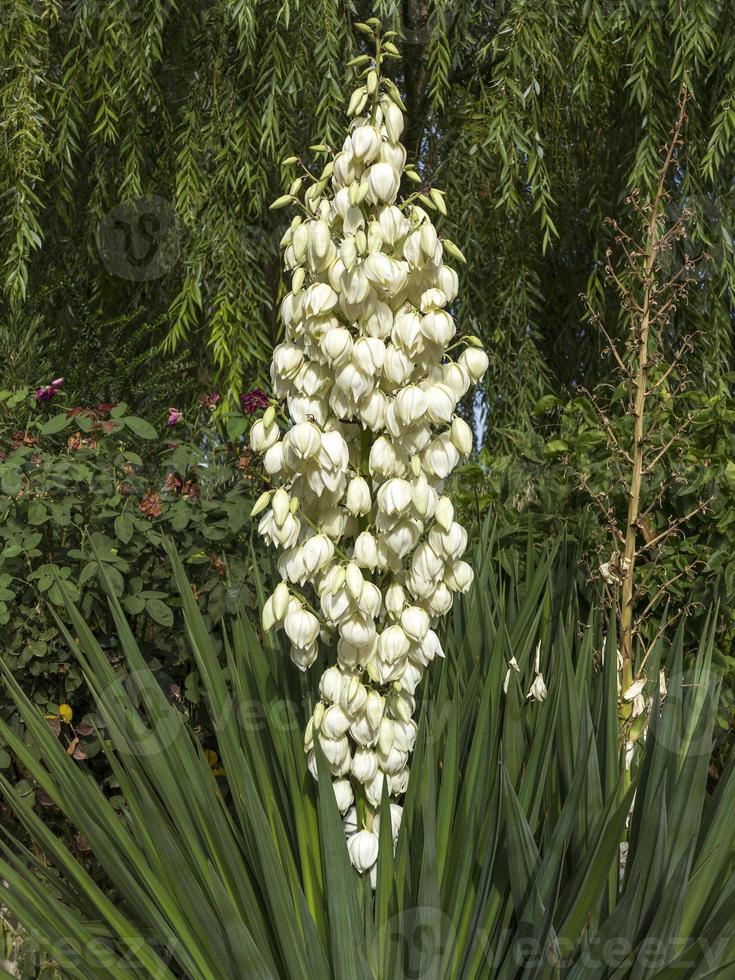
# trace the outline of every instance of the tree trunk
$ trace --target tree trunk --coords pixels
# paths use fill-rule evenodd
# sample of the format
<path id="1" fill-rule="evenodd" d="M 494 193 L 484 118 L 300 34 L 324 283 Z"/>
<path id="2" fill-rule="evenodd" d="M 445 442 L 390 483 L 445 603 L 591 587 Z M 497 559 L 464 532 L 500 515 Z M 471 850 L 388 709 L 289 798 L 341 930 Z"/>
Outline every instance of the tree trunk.
<path id="1" fill-rule="evenodd" d="M 429 7 L 428 0 L 404 0 L 403 9 L 403 28 L 405 39 L 402 44 L 404 78 L 406 93 L 407 123 L 403 141 L 407 151 L 408 159 L 417 162 L 420 158 L 421 145 L 425 129 L 426 90 L 428 74 L 427 62 L 430 30 L 429 23 Z"/>

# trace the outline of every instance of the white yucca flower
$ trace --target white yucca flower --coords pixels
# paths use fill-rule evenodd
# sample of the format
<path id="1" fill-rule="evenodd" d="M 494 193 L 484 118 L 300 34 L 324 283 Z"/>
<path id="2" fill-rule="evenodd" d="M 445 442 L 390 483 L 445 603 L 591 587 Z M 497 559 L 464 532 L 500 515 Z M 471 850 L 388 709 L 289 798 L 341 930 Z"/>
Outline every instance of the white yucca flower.
<path id="1" fill-rule="evenodd" d="M 292 425 L 282 434 L 271 410 L 251 430 L 251 448 L 264 456 L 264 469 L 278 489 L 258 501 L 260 534 L 280 551 L 278 567 L 283 580 L 264 607 L 264 628 L 285 628 L 294 662 L 303 670 L 314 663 L 320 642 L 336 657 L 319 684 L 320 699 L 304 735 L 310 770 L 316 775 L 315 742 L 317 738 L 334 778 L 335 798 L 344 817 L 351 861 L 360 872 L 374 871 L 378 848 L 378 818 L 384 783 L 393 798 L 406 791 L 416 732 L 414 695 L 426 667 L 443 653 L 435 628 L 457 594 L 470 588 L 473 570 L 461 560 L 468 538 L 444 492 L 444 481 L 472 447 L 472 430 L 456 413 L 457 403 L 483 374 L 489 361 L 474 337 L 457 343 L 450 307 L 458 292 L 457 273 L 444 264 L 445 253 L 461 260 L 459 249 L 437 233 L 429 211 L 445 212 L 444 196 L 437 190 L 398 198 L 407 158 L 399 139 L 404 125 L 400 96 L 392 83 L 379 77 L 382 58 L 396 55 L 389 35 L 379 36 L 378 22 L 369 22 L 378 50 L 365 69 L 366 82 L 349 99 L 349 134 L 317 180 L 305 173 L 274 206 L 297 205 L 299 210 L 282 240 L 285 267 L 292 272 L 292 288 L 280 305 L 286 338 L 274 351 L 270 374 L 275 395 L 284 402 Z M 395 833 L 400 824 L 401 806 L 390 804 Z M 449 343 L 464 348 L 455 361 L 447 355 Z"/>

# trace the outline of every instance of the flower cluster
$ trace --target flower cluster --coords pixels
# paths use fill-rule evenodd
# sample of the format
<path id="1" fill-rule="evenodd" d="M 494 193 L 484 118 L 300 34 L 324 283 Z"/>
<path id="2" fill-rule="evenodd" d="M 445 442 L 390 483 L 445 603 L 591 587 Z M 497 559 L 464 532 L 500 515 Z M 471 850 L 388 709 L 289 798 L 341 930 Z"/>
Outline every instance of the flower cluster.
<path id="1" fill-rule="evenodd" d="M 442 651 L 436 624 L 472 582 L 472 569 L 462 559 L 468 539 L 444 490 L 444 481 L 473 445 L 472 429 L 457 412 L 458 402 L 483 375 L 489 361 L 474 337 L 455 342 L 455 323 L 449 310 L 459 291 L 456 271 L 443 263 L 445 254 L 463 259 L 457 247 L 437 233 L 429 211 L 445 212 L 444 196 L 436 189 L 398 199 L 402 177 L 417 179 L 400 141 L 404 119 L 397 89 L 378 74 L 382 58 L 398 55 L 388 35 L 376 36 L 378 55 L 367 64 L 364 84 L 351 96 L 349 135 L 317 179 L 306 172 L 274 206 L 296 204 L 300 209 L 282 240 L 285 264 L 293 282 L 280 307 L 286 338 L 274 351 L 270 375 L 276 397 L 285 402 L 291 426 L 283 433 L 272 404 L 251 429 L 251 449 L 263 456 L 264 469 L 277 488 L 262 495 L 255 508 L 264 540 L 280 549 L 278 566 L 283 580 L 263 608 L 264 629 L 283 628 L 290 641 L 292 660 L 304 671 L 316 660 L 319 644 L 337 656 L 320 680 L 319 699 L 304 735 L 310 770 L 316 775 L 315 746 L 317 739 L 331 771 L 353 863 L 360 872 L 374 872 L 378 846 L 378 812 L 385 782 L 392 798 L 405 793 L 416 734 L 415 695 L 425 669 Z M 399 830 L 401 806 L 391 804 L 394 836 Z M 456 361 L 447 356 L 450 346 L 463 348 Z"/>

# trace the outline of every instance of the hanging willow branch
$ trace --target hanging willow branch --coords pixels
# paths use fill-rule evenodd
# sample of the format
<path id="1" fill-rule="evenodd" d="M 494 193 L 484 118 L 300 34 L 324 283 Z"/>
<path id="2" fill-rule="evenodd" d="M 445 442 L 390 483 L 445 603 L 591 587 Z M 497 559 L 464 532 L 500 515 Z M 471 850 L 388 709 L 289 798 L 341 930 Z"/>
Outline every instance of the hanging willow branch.
<path id="1" fill-rule="evenodd" d="M 336 142 L 345 64 L 366 47 L 353 23 L 374 13 L 402 35 L 403 61 L 390 69 L 407 106 L 407 136 L 420 173 L 433 173 L 460 204 L 448 230 L 471 261 L 457 322 L 488 340 L 494 408 L 489 414 L 492 431 L 531 424 L 528 409 L 541 394 L 596 375 L 599 335 L 584 319 L 579 293 L 588 287 L 599 294 L 604 280 L 604 216 L 614 212 L 627 187 L 655 188 L 659 147 L 667 136 L 671 90 L 685 83 L 693 95 L 688 134 L 690 167 L 681 177 L 690 209 L 692 247 L 718 242 L 717 261 L 688 311 L 707 331 L 694 356 L 708 385 L 716 385 L 730 368 L 729 296 L 735 287 L 735 257 L 726 230 L 735 212 L 730 166 L 735 150 L 732 68 L 735 58 L 735 28 L 726 5 L 710 0 L 699 4 L 553 3 L 519 0 L 489 4 L 482 0 L 322 0 L 310 4 L 295 0 L 110 0 L 104 4 L 83 0 L 0 0 L 0 286 L 6 313 L 46 295 L 42 316 L 50 331 L 67 326 L 69 299 L 61 282 L 72 279 L 90 306 L 113 318 L 141 308 L 168 319 L 168 352 L 189 349 L 200 371 L 214 371 L 226 389 L 236 393 L 244 379 L 265 381 L 266 354 L 279 334 L 275 312 L 283 288 L 277 258 L 282 221 L 266 209 L 275 192 L 281 149 L 301 154 L 319 133 Z M 165 203 L 175 217 L 179 257 L 152 278 L 125 276 L 100 257 L 99 227 L 124 204 L 133 240 L 150 232 L 150 197 Z"/>

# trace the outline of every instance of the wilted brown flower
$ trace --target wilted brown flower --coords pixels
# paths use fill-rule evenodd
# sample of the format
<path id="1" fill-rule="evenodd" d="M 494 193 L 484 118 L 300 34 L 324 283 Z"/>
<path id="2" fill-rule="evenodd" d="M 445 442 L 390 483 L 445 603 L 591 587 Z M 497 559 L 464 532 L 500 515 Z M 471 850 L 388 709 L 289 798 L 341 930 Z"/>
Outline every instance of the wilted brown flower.
<path id="1" fill-rule="evenodd" d="M 125 481 L 120 481 L 117 486 L 118 493 L 122 496 L 126 497 L 130 495 L 133 490 L 132 486 L 129 482 Z"/>
<path id="2" fill-rule="evenodd" d="M 94 449 L 97 445 L 97 441 L 95 439 L 88 437 L 84 437 L 80 431 L 77 431 L 67 438 L 67 447 L 69 450 L 74 451 L 84 448 Z"/>
<path id="3" fill-rule="evenodd" d="M 165 486 L 165 490 L 167 493 L 176 494 L 180 493 L 183 487 L 183 480 L 176 472 L 171 471 L 166 475 Z"/>
<path id="4" fill-rule="evenodd" d="M 226 567 L 222 559 L 215 555 L 210 555 L 210 562 L 212 566 L 216 573 L 220 576 L 224 576 L 226 571 Z"/>
<path id="5" fill-rule="evenodd" d="M 39 438 L 31 435 L 26 431 L 20 430 L 12 434 L 13 448 L 17 448 L 21 445 L 24 445 L 28 447 L 33 447 L 38 444 Z"/>
<path id="6" fill-rule="evenodd" d="M 190 501 L 194 502 L 199 500 L 201 496 L 201 489 L 195 479 L 189 479 L 184 486 L 183 491 L 184 496 Z"/>
<path id="7" fill-rule="evenodd" d="M 144 496 L 139 504 L 139 510 L 146 516 L 150 518 L 155 518 L 161 516 L 160 496 L 156 490 L 149 490 Z"/>
<path id="8" fill-rule="evenodd" d="M 200 395 L 198 399 L 198 404 L 202 407 L 210 410 L 214 409 L 220 400 L 220 396 L 218 392 L 211 392 L 213 393 Z"/>

